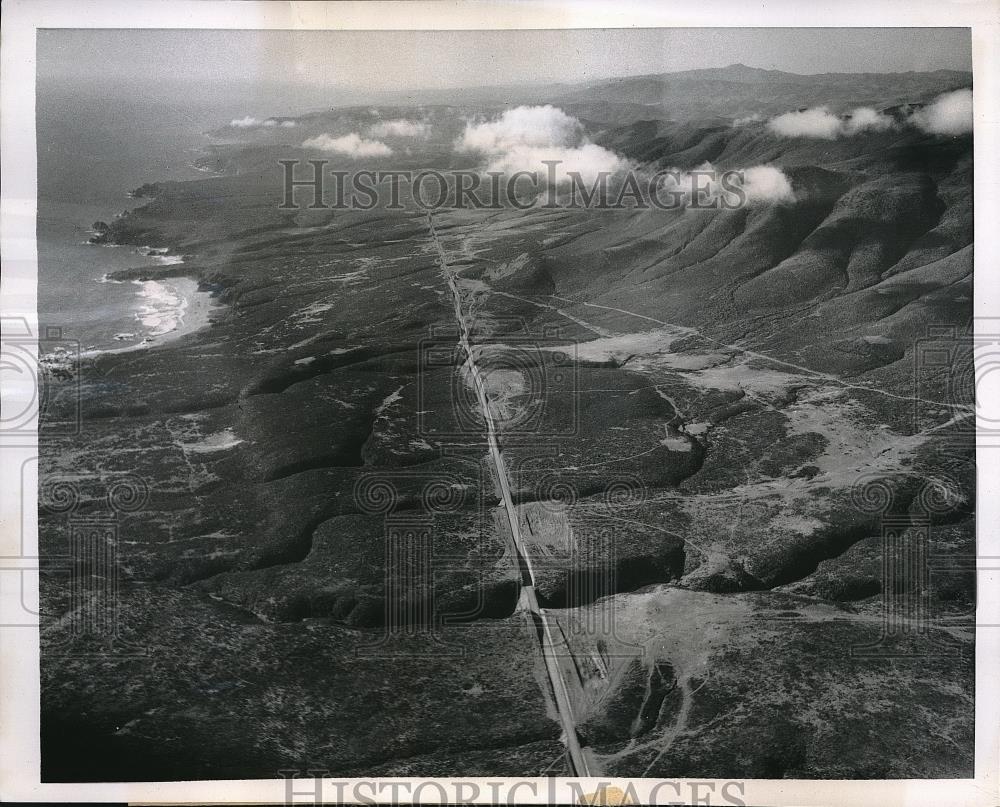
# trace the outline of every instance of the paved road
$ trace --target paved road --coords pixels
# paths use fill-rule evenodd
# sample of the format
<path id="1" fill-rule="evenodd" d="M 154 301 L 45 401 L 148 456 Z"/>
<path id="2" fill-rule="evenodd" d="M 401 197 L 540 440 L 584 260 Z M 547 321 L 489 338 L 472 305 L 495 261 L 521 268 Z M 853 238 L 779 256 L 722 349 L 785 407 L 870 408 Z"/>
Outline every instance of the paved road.
<path id="1" fill-rule="evenodd" d="M 571 699 L 566 686 L 563 665 L 573 666 L 564 643 L 561 652 L 555 638 L 557 629 L 537 601 L 530 553 L 521 533 L 519 520 L 511 495 L 508 472 L 497 439 L 494 417 L 482 376 L 476 363 L 469 339 L 469 329 L 462 309 L 461 294 L 455 282 L 456 272 L 450 268 L 446 253 L 435 231 L 432 214 L 428 213 L 428 226 L 439 256 L 439 264 L 453 296 L 456 320 L 459 326 L 460 342 L 466 357 L 466 363 L 486 425 L 489 453 L 501 491 L 501 497 L 522 581 L 520 607 L 529 614 L 535 629 L 562 728 L 572 775 L 583 777 L 592 776 L 592 766 L 579 742 Z"/>

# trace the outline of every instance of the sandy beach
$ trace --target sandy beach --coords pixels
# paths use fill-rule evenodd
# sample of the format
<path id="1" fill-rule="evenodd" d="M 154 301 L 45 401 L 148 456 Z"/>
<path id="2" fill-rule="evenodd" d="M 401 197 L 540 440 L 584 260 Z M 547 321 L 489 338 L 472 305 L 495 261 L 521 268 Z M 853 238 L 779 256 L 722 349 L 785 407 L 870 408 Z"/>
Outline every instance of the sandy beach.
<path id="1" fill-rule="evenodd" d="M 139 294 L 141 302 L 135 316 L 147 334 L 143 339 L 143 345 L 160 344 L 171 341 L 196 331 L 209 324 L 211 310 L 215 305 L 211 294 L 198 288 L 198 281 L 183 277 L 164 280 L 132 281 L 141 287 Z"/>

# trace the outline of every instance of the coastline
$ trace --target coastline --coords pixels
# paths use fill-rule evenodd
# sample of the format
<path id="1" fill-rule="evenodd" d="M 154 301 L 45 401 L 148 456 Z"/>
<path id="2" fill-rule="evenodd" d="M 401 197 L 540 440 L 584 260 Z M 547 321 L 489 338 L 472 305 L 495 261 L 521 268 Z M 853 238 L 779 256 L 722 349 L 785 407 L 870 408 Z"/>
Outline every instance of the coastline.
<path id="1" fill-rule="evenodd" d="M 207 326 L 210 321 L 209 312 L 215 305 L 213 288 L 201 286 L 204 272 L 189 263 L 191 256 L 156 239 L 120 237 L 132 211 L 112 217 L 107 230 L 89 223 L 106 219 L 112 200 L 79 202 L 42 200 L 38 232 L 39 254 L 39 317 L 46 327 L 58 328 L 65 339 L 75 344 L 80 358 L 164 345 Z M 135 199 L 131 204 L 143 206 L 149 199 Z"/>
<path id="2" fill-rule="evenodd" d="M 130 352 L 168 344 L 208 326 L 211 321 L 210 311 L 219 306 L 214 302 L 215 293 L 200 289 L 200 280 L 197 269 L 185 263 L 184 253 L 174 253 L 170 246 L 132 243 L 115 235 L 134 211 L 148 204 L 153 198 L 144 187 L 129 192 L 128 198 L 140 203 L 111 218 L 111 225 L 98 222 L 89 231 L 87 244 L 108 248 L 130 247 L 137 256 L 156 262 L 151 266 L 136 266 L 104 273 L 98 283 L 131 283 L 138 287 L 131 313 L 138 327 L 114 335 L 114 341 L 129 342 L 119 347 L 97 347 L 87 354 L 97 355 Z"/>
<path id="3" fill-rule="evenodd" d="M 189 276 L 172 276 L 162 280 L 134 280 L 130 282 L 142 287 L 138 293 L 138 299 L 148 301 L 144 306 L 141 302 L 133 314 L 147 333 L 121 334 L 121 341 L 125 342 L 131 338 L 139 340 L 119 347 L 95 348 L 81 354 L 86 358 L 125 353 L 165 346 L 201 330 L 211 324 L 211 313 L 221 307 L 216 303 L 212 292 L 199 290 L 199 280 Z"/>
<path id="4" fill-rule="evenodd" d="M 210 324 L 210 311 L 215 307 L 212 292 L 199 290 L 199 280 L 190 276 L 174 277 L 167 279 L 136 280 L 132 282 L 142 286 L 138 296 L 147 302 L 139 307 L 135 317 L 149 331 L 142 342 L 147 346 L 165 344 L 197 331 Z"/>
<path id="5" fill-rule="evenodd" d="M 136 323 L 135 331 L 124 331 L 114 335 L 114 340 L 124 343 L 119 347 L 95 347 L 83 353 L 84 358 L 131 352 L 166 345 L 206 327 L 210 324 L 212 311 L 220 307 L 213 292 L 201 289 L 196 270 L 184 264 L 184 256 L 168 254 L 168 249 L 141 247 L 135 250 L 138 254 L 157 260 L 159 266 L 131 268 L 107 273 L 96 282 L 102 283 L 129 284 L 137 287 L 130 313 Z M 119 244 L 100 244 L 106 247 L 127 246 Z"/>
<path id="6" fill-rule="evenodd" d="M 136 323 L 135 329 L 115 334 L 113 339 L 127 344 L 94 348 L 93 355 L 128 352 L 166 345 L 206 327 L 211 323 L 211 311 L 221 306 L 215 301 L 216 292 L 201 289 L 201 276 L 198 268 L 185 262 L 188 256 L 166 244 L 158 237 L 144 243 L 134 236 L 138 234 L 132 226 L 132 214 L 155 201 L 154 186 L 144 186 L 129 193 L 129 199 L 140 201 L 138 205 L 113 217 L 108 224 L 98 221 L 89 231 L 88 244 L 108 248 L 128 247 L 137 255 L 155 263 L 153 265 L 135 266 L 104 273 L 98 283 L 130 283 L 138 287 L 131 313 Z"/>

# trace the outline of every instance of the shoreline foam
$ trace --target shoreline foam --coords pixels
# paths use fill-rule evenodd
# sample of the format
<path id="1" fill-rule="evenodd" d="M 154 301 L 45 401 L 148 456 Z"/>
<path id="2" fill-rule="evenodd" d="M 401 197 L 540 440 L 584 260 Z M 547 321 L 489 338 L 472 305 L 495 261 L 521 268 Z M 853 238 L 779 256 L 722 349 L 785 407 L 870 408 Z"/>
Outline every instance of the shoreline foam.
<path id="1" fill-rule="evenodd" d="M 214 305 L 211 293 L 199 290 L 199 281 L 192 277 L 174 275 L 158 279 L 136 279 L 131 281 L 114 279 L 107 273 L 96 281 L 102 283 L 121 283 L 130 282 L 138 286 L 138 306 L 132 315 L 140 326 L 135 332 L 122 332 L 114 335 L 117 342 L 139 338 L 138 342 L 120 347 L 94 348 L 84 352 L 85 356 L 122 353 L 163 345 L 206 327 L 210 322 L 210 312 Z M 133 249 L 137 254 L 154 261 L 161 266 L 173 266 L 185 263 L 183 254 L 169 254 L 169 247 L 142 246 Z M 125 245 L 100 244 L 105 247 Z"/>
<path id="2" fill-rule="evenodd" d="M 96 358 L 102 355 L 111 355 L 131 352 L 167 345 L 187 335 L 197 332 L 210 324 L 212 311 L 218 308 L 211 293 L 199 290 L 197 279 L 182 277 L 173 277 L 168 280 L 130 281 L 140 286 L 139 299 L 147 301 L 132 313 L 142 327 L 133 333 L 115 335 L 128 338 L 140 338 L 136 342 L 118 347 L 92 348 L 81 353 L 81 358 Z"/>

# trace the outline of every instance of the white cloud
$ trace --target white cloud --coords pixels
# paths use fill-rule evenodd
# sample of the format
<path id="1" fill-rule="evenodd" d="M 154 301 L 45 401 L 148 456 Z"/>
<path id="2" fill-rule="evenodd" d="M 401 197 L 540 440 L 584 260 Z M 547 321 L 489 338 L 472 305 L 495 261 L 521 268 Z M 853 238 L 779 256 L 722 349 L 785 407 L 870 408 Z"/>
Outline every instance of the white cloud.
<path id="1" fill-rule="evenodd" d="M 754 113 L 748 116 L 737 118 L 733 122 L 733 128 L 740 127 L 757 122 L 762 121 L 762 116 L 758 113 Z"/>
<path id="2" fill-rule="evenodd" d="M 826 106 L 782 114 L 770 120 L 768 126 L 773 132 L 786 137 L 808 137 L 833 140 L 837 137 L 841 129 L 841 120 L 830 112 Z"/>
<path id="3" fill-rule="evenodd" d="M 521 106 L 507 110 L 496 120 L 478 123 L 469 122 L 459 142 L 459 150 L 498 153 L 521 147 L 569 146 L 579 144 L 582 137 L 582 126 L 577 119 L 550 105 L 540 106 Z"/>
<path id="4" fill-rule="evenodd" d="M 292 120 L 279 121 L 273 118 L 261 119 L 251 116 L 232 120 L 229 125 L 234 128 L 280 127 L 289 128 L 296 126 L 296 122 Z"/>
<path id="5" fill-rule="evenodd" d="M 749 202 L 790 202 L 795 200 L 791 182 L 781 169 L 767 165 L 759 165 L 743 170 L 743 179 L 742 186 Z"/>
<path id="6" fill-rule="evenodd" d="M 704 204 L 709 200 L 719 200 L 724 195 L 729 204 L 736 201 L 734 187 L 741 187 L 748 205 L 778 202 L 795 202 L 795 196 L 791 182 L 782 170 L 772 165 L 756 165 L 749 168 L 737 168 L 730 171 L 721 171 L 707 161 L 691 172 L 681 171 L 679 178 L 672 177 L 668 187 L 684 195 L 684 204 L 692 204 L 693 194 L 698 193 L 698 204 Z"/>
<path id="7" fill-rule="evenodd" d="M 866 131 L 885 131 L 895 127 L 895 122 L 893 118 L 869 107 L 862 107 L 851 110 L 849 118 L 843 122 L 843 135 L 850 136 Z"/>
<path id="8" fill-rule="evenodd" d="M 962 89 L 940 95 L 930 104 L 912 114 L 909 121 L 922 131 L 933 134 L 950 135 L 958 135 L 971 132 L 973 128 L 972 93 L 971 89 Z"/>
<path id="9" fill-rule="evenodd" d="M 786 137 L 806 137 L 831 140 L 858 135 L 864 132 L 876 132 L 885 131 L 905 125 L 911 125 L 927 133 L 953 136 L 971 132 L 973 127 L 972 106 L 972 93 L 970 89 L 961 89 L 940 95 L 930 104 L 915 112 L 903 123 L 897 123 L 894 118 L 870 107 L 859 107 L 842 117 L 834 114 L 825 106 L 782 114 L 770 120 L 767 126 L 776 134 Z M 734 121 L 734 126 L 750 120 L 745 118 Z"/>
<path id="10" fill-rule="evenodd" d="M 830 113 L 826 106 L 786 113 L 769 120 L 768 127 L 777 134 L 787 137 L 808 137 L 834 140 L 841 132 L 841 122 L 838 117 Z"/>
<path id="11" fill-rule="evenodd" d="M 353 157 L 372 157 L 387 156 L 393 154 L 392 149 L 380 141 L 364 139 L 358 133 L 351 133 L 344 136 L 335 138 L 328 134 L 321 134 L 316 137 L 308 139 L 301 144 L 306 148 L 313 148 L 340 153 Z"/>
<path id="12" fill-rule="evenodd" d="M 374 137 L 429 137 L 431 130 L 430 126 L 427 122 L 413 121 L 405 119 L 394 119 L 376 124 L 370 128 L 369 134 Z"/>
<path id="13" fill-rule="evenodd" d="M 692 205 L 694 194 L 698 193 L 698 205 L 707 206 L 713 201 L 717 204 L 733 204 L 737 201 L 735 187 L 741 188 L 748 205 L 796 201 L 790 180 L 779 167 L 762 165 L 724 171 L 716 168 L 708 161 L 691 171 L 668 169 L 660 179 L 660 199 L 668 199 L 667 193 L 673 194 L 675 198 L 682 198 L 685 206 Z"/>
<path id="14" fill-rule="evenodd" d="M 768 127 L 774 132 L 785 137 L 806 137 L 833 140 L 841 137 L 852 136 L 868 131 L 884 131 L 894 127 L 894 120 L 889 116 L 869 107 L 856 108 L 843 118 L 830 112 L 826 105 L 779 115 L 768 122 Z"/>
<path id="15" fill-rule="evenodd" d="M 498 118 L 489 121 L 467 122 L 465 130 L 455 145 L 458 151 L 482 153 L 487 159 L 486 170 L 511 173 L 524 170 L 538 172 L 543 177 L 548 175 L 548 168 L 543 161 L 554 160 L 560 163 L 556 168 L 556 184 L 563 184 L 569 180 L 568 172 L 579 172 L 581 179 L 590 184 L 603 172 L 614 173 L 627 167 L 629 163 L 614 152 L 589 142 L 584 135 L 582 124 L 577 119 L 550 105 L 540 106 L 521 106 L 507 110 Z"/>

